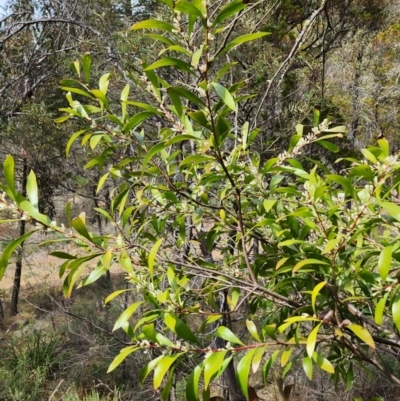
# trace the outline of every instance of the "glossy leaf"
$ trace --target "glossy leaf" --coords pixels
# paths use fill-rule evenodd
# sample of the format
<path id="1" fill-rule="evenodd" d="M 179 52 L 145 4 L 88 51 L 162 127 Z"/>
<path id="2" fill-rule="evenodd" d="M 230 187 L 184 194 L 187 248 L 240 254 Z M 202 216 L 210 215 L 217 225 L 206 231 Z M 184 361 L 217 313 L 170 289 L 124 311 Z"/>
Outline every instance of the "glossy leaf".
<path id="1" fill-rule="evenodd" d="M 312 380 L 313 375 L 313 371 L 312 360 L 309 356 L 307 356 L 303 358 L 302 363 L 303 369 L 306 374 L 307 378 L 310 380 Z"/>
<path id="2" fill-rule="evenodd" d="M 129 320 L 132 315 L 143 302 L 144 301 L 140 301 L 132 304 L 119 316 L 114 325 L 113 330 L 114 331 L 120 328 Z"/>
<path id="3" fill-rule="evenodd" d="M 214 375 L 218 372 L 222 365 L 227 351 L 218 351 L 213 353 L 206 358 L 204 362 L 204 389 L 208 389 L 209 384 Z"/>
<path id="4" fill-rule="evenodd" d="M 212 83 L 213 86 L 221 99 L 231 110 L 236 111 L 236 104 L 232 95 L 231 94 L 225 87 L 218 83 Z"/>
<path id="5" fill-rule="evenodd" d="M 229 329 L 223 326 L 219 326 L 215 332 L 215 335 L 229 342 L 239 344 L 244 345 L 242 341 Z"/>
<path id="6" fill-rule="evenodd" d="M 4 275 L 6 269 L 10 259 L 13 253 L 14 253 L 18 246 L 19 246 L 33 234 L 38 230 L 34 230 L 32 231 L 27 233 L 16 239 L 8 244 L 3 251 L 1 255 L 0 262 L 0 281 Z"/>
<path id="7" fill-rule="evenodd" d="M 177 353 L 177 354 L 166 356 L 163 357 L 157 365 L 154 371 L 154 377 L 153 384 L 155 389 L 158 389 L 162 383 L 163 380 L 165 375 L 172 365 L 183 353 Z"/>
<path id="8" fill-rule="evenodd" d="M 306 349 L 307 351 L 308 356 L 311 358 L 314 352 L 314 351 L 316 344 L 318 332 L 320 328 L 322 323 L 320 323 L 315 327 L 313 329 L 307 339 Z"/>
<path id="9" fill-rule="evenodd" d="M 367 329 L 362 326 L 356 324 L 352 324 L 345 327 L 347 328 L 353 332 L 357 337 L 367 344 L 372 348 L 375 348 L 375 344 L 373 339 L 371 335 Z"/>
<path id="10" fill-rule="evenodd" d="M 312 292 L 312 307 L 314 311 L 315 314 L 316 312 L 315 306 L 316 300 L 316 299 L 318 295 L 322 288 L 326 285 L 326 281 L 322 281 L 324 282 L 321 282 L 315 286 Z"/>
<path id="11" fill-rule="evenodd" d="M 378 271 L 383 282 L 387 280 L 386 279 L 389 273 L 391 264 L 392 253 L 393 247 L 391 246 L 386 246 L 381 252 L 378 261 Z"/>
<path id="12" fill-rule="evenodd" d="M 159 239 L 153 246 L 148 256 L 148 265 L 150 276 L 153 276 L 153 271 L 155 259 L 159 248 L 161 245 L 163 241 L 163 239 Z"/>
<path id="13" fill-rule="evenodd" d="M 237 366 L 237 377 L 239 385 L 243 394 L 244 394 L 247 400 L 248 397 L 248 379 L 250 371 L 251 363 L 252 360 L 256 349 L 252 349 L 245 354 L 239 362 Z"/>

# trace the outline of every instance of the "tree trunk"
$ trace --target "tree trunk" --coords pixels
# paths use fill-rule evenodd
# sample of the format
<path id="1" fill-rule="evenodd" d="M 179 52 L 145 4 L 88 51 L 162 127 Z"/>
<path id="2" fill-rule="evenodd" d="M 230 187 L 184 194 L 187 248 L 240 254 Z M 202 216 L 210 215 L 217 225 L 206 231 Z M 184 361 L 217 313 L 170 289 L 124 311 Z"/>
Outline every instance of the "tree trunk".
<path id="1" fill-rule="evenodd" d="M 18 248 L 17 253 L 16 268 L 14 278 L 10 309 L 13 316 L 18 315 L 18 303 L 22 272 L 23 254 L 24 243 L 22 242 Z M 26 196 L 26 188 L 28 172 L 28 168 L 27 157 L 24 153 L 23 160 L 22 187 L 21 192 L 23 196 Z M 24 236 L 26 229 L 26 224 L 25 220 L 20 220 L 19 225 L 19 236 Z"/>

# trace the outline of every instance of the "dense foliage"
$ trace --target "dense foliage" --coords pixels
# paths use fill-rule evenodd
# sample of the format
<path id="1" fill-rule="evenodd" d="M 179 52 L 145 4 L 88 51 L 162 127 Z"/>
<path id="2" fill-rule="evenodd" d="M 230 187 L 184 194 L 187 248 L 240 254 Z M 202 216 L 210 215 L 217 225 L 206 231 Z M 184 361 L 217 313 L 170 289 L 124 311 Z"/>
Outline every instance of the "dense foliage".
<path id="1" fill-rule="evenodd" d="M 129 287 L 112 292 L 104 302 L 109 305 L 126 292 L 141 290 L 141 297 L 119 316 L 113 330 L 123 329 L 130 339 L 109 367 L 111 372 L 134 352 L 149 351 L 154 358 L 141 370 L 141 381 L 153 372 L 153 384 L 165 401 L 179 372 L 191 368 L 186 383 L 187 400 L 208 399 L 210 384 L 236 365 L 237 384 L 247 398 L 249 377 L 260 370 L 265 381 L 274 362 L 279 360 L 284 376 L 299 360 L 309 380 L 317 368 L 330 373 L 335 383 L 342 381 L 350 388 L 354 378 L 354 364 L 368 364 L 400 384 L 391 360 L 400 343 L 399 244 L 400 207 L 398 201 L 400 180 L 398 155 L 390 153 L 389 142 L 383 137 L 357 155 L 336 160 L 325 151 L 338 153 L 346 127 L 333 123 L 329 108 L 316 107 L 291 129 L 290 139 L 272 137 L 268 111 L 279 84 L 287 91 L 290 75 L 286 75 L 293 58 L 303 45 L 311 52 L 318 51 L 311 34 L 331 4 L 325 0 L 308 11 L 307 22 L 298 22 L 299 8 L 284 1 L 277 14 L 296 27 L 293 38 L 283 33 L 286 28 L 279 22 L 266 30 L 246 29 L 246 16 L 259 5 L 237 0 L 210 5 L 208 1 L 165 0 L 160 17 L 134 23 L 132 31 L 144 33 L 135 45 L 152 49 L 124 73 L 124 86 L 117 73 L 93 73 L 93 57 L 87 53 L 71 64 L 74 77 L 60 81 L 68 103 L 55 123 L 77 128 L 66 145 L 68 155 L 88 148 L 85 170 L 96 170 L 96 193 L 107 192 L 95 209 L 115 230 L 113 235 L 91 231 L 84 213 L 73 217 L 69 203 L 65 210 L 68 228 L 59 225 L 43 213 L 35 174 L 32 170 L 26 180 L 26 195 L 17 189 L 14 157 L 5 158 L 2 208 L 12 211 L 16 221 L 26 221 L 30 230 L 5 248 L 0 261 L 0 278 L 4 273 L 14 251 L 35 232 L 44 229 L 57 233 L 62 240 L 76 244 L 76 254 L 61 250 L 51 253 L 63 261 L 60 267 L 65 297 L 69 297 L 77 284 L 81 287 L 94 283 L 117 262 L 125 272 Z M 283 39 L 295 41 L 289 55 L 257 94 L 257 80 L 268 78 L 262 75 L 247 76 L 240 53 L 278 42 L 283 49 L 287 45 Z M 98 265 L 82 280 L 87 263 L 94 260 Z M 288 119 L 300 114 L 287 107 Z M 335 22 L 328 23 L 334 36 Z M 370 16 L 360 13 L 361 20 Z"/>

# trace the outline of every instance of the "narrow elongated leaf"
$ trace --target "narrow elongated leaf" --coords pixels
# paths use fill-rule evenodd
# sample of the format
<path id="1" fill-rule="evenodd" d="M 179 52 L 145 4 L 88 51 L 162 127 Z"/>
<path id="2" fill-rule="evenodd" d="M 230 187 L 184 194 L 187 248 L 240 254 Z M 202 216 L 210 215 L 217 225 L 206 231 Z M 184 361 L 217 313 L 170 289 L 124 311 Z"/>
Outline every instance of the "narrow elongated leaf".
<path id="1" fill-rule="evenodd" d="M 372 348 L 375 348 L 375 344 L 373 339 L 371 335 L 367 329 L 359 325 L 355 324 L 352 324 L 345 327 L 347 328 L 353 332 L 357 337 L 367 344 Z"/>
<path id="2" fill-rule="evenodd" d="M 158 250 L 161 245 L 163 241 L 163 239 L 159 239 L 153 246 L 149 254 L 148 259 L 148 265 L 149 271 L 151 278 L 153 275 L 153 269 L 155 260 Z"/>
<path id="3" fill-rule="evenodd" d="M 152 147 L 147 153 L 143 161 L 143 167 L 142 165 L 143 171 L 153 156 L 165 149 L 166 145 L 164 142 L 161 142 Z"/>
<path id="4" fill-rule="evenodd" d="M 199 382 L 200 378 L 203 368 L 203 363 L 194 368 L 187 381 L 186 388 L 186 399 L 189 400 L 198 401 L 199 399 L 199 391 L 198 393 L 199 386 Z"/>
<path id="5" fill-rule="evenodd" d="M 396 220 L 399 221 L 400 221 L 400 206 L 397 205 L 397 204 L 390 202 L 380 202 L 381 207 L 392 217 Z"/>
<path id="6" fill-rule="evenodd" d="M 171 330 L 177 335 L 181 338 L 185 340 L 196 344 L 201 345 L 197 338 L 186 324 L 179 318 L 175 314 L 171 313 L 164 313 L 164 321 L 167 327 Z"/>
<path id="7" fill-rule="evenodd" d="M 375 308 L 375 312 L 374 316 L 375 322 L 376 324 L 381 325 L 383 320 L 383 315 L 389 293 L 385 293 L 384 297 L 380 299 Z"/>
<path id="8" fill-rule="evenodd" d="M 125 323 L 129 320 L 132 315 L 143 302 L 144 301 L 140 301 L 135 303 L 131 305 L 119 316 L 114 325 L 113 330 L 114 331 L 120 328 L 125 325 Z"/>
<path id="9" fill-rule="evenodd" d="M 256 341 L 261 342 L 261 340 L 258 334 L 256 325 L 255 325 L 253 321 L 249 320 L 246 320 L 246 326 L 248 330 L 251 335 Z"/>
<path id="10" fill-rule="evenodd" d="M 218 83 L 212 83 L 212 84 L 220 98 L 231 110 L 236 111 L 236 104 L 231 94 L 225 87 Z"/>
<path id="11" fill-rule="evenodd" d="M 186 14 L 191 15 L 198 17 L 199 17 L 203 20 L 204 20 L 204 16 L 201 10 L 197 8 L 194 4 L 186 0 L 178 0 L 175 6 L 175 10 L 177 10 Z"/>
<path id="12" fill-rule="evenodd" d="M 308 337 L 307 340 L 306 348 L 308 356 L 311 358 L 313 354 L 315 348 L 317 337 L 318 332 L 320 327 L 322 323 L 319 323 L 311 332 Z"/>
<path id="13" fill-rule="evenodd" d="M 223 364 L 224 359 L 227 352 L 228 351 L 218 351 L 213 353 L 209 356 L 207 358 L 204 362 L 204 389 L 208 389 L 209 384 L 214 375 L 217 373 Z"/>
<path id="14" fill-rule="evenodd" d="M 115 298 L 121 294 L 126 292 L 128 291 L 132 291 L 132 289 L 125 289 L 121 290 L 115 291 L 112 293 L 105 299 L 104 304 L 106 304 L 110 302 Z"/>
<path id="15" fill-rule="evenodd" d="M 386 281 L 387 276 L 388 276 L 391 264 L 392 252 L 393 247 L 391 246 L 386 246 L 381 252 L 378 261 L 378 271 L 383 282 Z"/>
<path id="16" fill-rule="evenodd" d="M 8 244 L 4 250 L 3 251 L 0 260 L 0 281 L 4 275 L 6 269 L 10 259 L 12 255 L 19 245 L 20 245 L 26 240 L 34 233 L 38 230 L 34 230 L 32 231 L 27 233 Z"/>
<path id="17" fill-rule="evenodd" d="M 151 19 L 147 20 L 141 21 L 135 24 L 131 27 L 131 30 L 148 29 L 160 29 L 165 31 L 172 32 L 175 28 L 170 24 L 163 21 Z"/>
<path id="18" fill-rule="evenodd" d="M 397 296 L 395 300 L 392 305 L 392 308 L 393 320 L 398 330 L 400 330 L 400 296 Z"/>
<path id="19" fill-rule="evenodd" d="M 135 128 L 136 127 L 145 120 L 150 117 L 154 115 L 154 112 L 150 111 L 145 111 L 137 114 L 131 117 L 126 123 L 123 128 L 123 132 L 128 132 Z"/>
<path id="20" fill-rule="evenodd" d="M 166 58 L 163 58 L 157 61 L 145 68 L 145 71 L 150 71 L 158 68 L 172 66 L 182 71 L 194 74 L 191 64 L 188 63 L 182 60 L 175 58 L 170 57 Z"/>
<path id="21" fill-rule="evenodd" d="M 234 343 L 244 345 L 242 341 L 229 329 L 223 326 L 219 326 L 215 332 L 215 335 L 223 339 L 232 343 Z"/>
<path id="22" fill-rule="evenodd" d="M 38 193 L 38 189 L 36 177 L 35 173 L 31 170 L 27 178 L 27 183 L 26 192 L 29 200 L 34 208 L 38 209 L 38 204 L 39 200 Z"/>
<path id="23" fill-rule="evenodd" d="M 140 349 L 140 347 L 130 346 L 122 349 L 121 350 L 119 354 L 115 357 L 113 361 L 110 365 L 107 371 L 107 373 L 109 373 L 116 369 L 129 355 L 139 349 Z"/>
<path id="24" fill-rule="evenodd" d="M 92 238 L 91 238 L 89 233 L 87 230 L 85 223 L 83 219 L 83 215 L 82 215 L 78 217 L 77 217 L 72 221 L 72 225 L 78 233 L 87 239 L 91 242 L 92 242 Z"/>
<path id="25" fill-rule="evenodd" d="M 213 28 L 218 24 L 222 22 L 226 19 L 238 13 L 246 7 L 246 6 L 242 0 L 233 0 L 228 3 L 220 12 L 216 17 L 212 25 L 212 29 Z"/>
<path id="26" fill-rule="evenodd" d="M 329 360 L 324 357 L 320 354 L 316 352 L 314 352 L 313 355 L 313 359 L 320 368 L 325 371 L 332 374 L 335 372 L 333 365 L 331 364 Z"/>
<path id="27" fill-rule="evenodd" d="M 220 56 L 228 52 L 234 48 L 244 43 L 251 41 L 253 41 L 262 37 L 269 35 L 271 33 L 265 32 L 255 32 L 257 33 L 253 33 L 240 36 L 231 41 L 218 55 Z"/>
<path id="28" fill-rule="evenodd" d="M 171 366 L 183 353 L 177 353 L 177 354 L 166 356 L 165 355 L 157 365 L 154 371 L 154 377 L 153 384 L 155 389 L 158 389 L 162 383 L 163 380 L 165 375 L 170 368 Z"/>
<path id="29" fill-rule="evenodd" d="M 263 380 L 265 387 L 267 384 L 267 378 L 269 371 L 271 367 L 274 363 L 276 359 L 280 352 L 279 350 L 276 350 L 271 356 L 265 364 L 264 363 L 262 375 L 263 376 Z"/>
<path id="30" fill-rule="evenodd" d="M 247 400 L 248 396 L 248 379 L 252 360 L 256 349 L 252 349 L 251 351 L 247 352 L 239 362 L 237 366 L 237 378 L 241 389 Z"/>
<path id="31" fill-rule="evenodd" d="M 312 307 L 314 311 L 315 314 L 316 312 L 315 307 L 316 299 L 321 289 L 326 285 L 326 281 L 323 281 L 315 286 L 312 292 Z"/>
<path id="32" fill-rule="evenodd" d="M 267 346 L 263 346 L 263 347 L 256 348 L 253 359 L 252 360 L 252 371 L 254 375 L 258 370 L 261 362 L 264 355 L 265 349 L 266 351 Z"/>
<path id="33" fill-rule="evenodd" d="M 14 171 L 15 167 L 14 158 L 10 155 L 8 155 L 5 160 L 3 166 L 4 177 L 6 181 L 7 185 L 13 194 L 15 194 L 15 180 Z"/>
<path id="34" fill-rule="evenodd" d="M 289 360 L 293 350 L 293 348 L 290 348 L 282 352 L 281 359 L 281 367 L 285 367 L 287 364 Z"/>
<path id="35" fill-rule="evenodd" d="M 294 266 L 293 271 L 294 272 L 296 272 L 304 266 L 312 264 L 327 265 L 329 264 L 327 262 L 316 259 L 306 259 L 299 262 Z"/>
<path id="36" fill-rule="evenodd" d="M 307 378 L 310 380 L 312 380 L 313 372 L 312 360 L 310 357 L 306 356 L 305 358 L 304 356 L 302 363 L 303 369 L 306 374 Z"/>
<path id="37" fill-rule="evenodd" d="M 92 59 L 90 55 L 86 53 L 82 58 L 82 63 L 84 79 L 88 84 L 90 80 L 90 71 Z"/>

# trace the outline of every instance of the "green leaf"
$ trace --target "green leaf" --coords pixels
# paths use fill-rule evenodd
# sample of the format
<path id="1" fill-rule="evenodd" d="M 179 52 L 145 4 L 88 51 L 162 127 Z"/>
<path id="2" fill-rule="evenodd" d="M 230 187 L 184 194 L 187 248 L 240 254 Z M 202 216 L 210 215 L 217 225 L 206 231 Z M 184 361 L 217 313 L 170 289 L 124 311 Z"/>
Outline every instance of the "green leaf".
<path id="1" fill-rule="evenodd" d="M 203 363 L 194 368 L 187 381 L 186 388 L 186 399 L 189 400 L 198 401 L 199 399 L 199 391 L 198 393 L 199 386 L 199 382 L 200 378 L 203 368 Z"/>
<path id="2" fill-rule="evenodd" d="M 139 347 L 131 346 L 121 349 L 119 355 L 116 356 L 113 361 L 110 365 L 107 371 L 107 373 L 109 373 L 116 369 L 129 355 L 139 349 L 141 348 Z"/>
<path id="3" fill-rule="evenodd" d="M 242 0 L 233 0 L 228 3 L 219 13 L 212 24 L 212 28 L 226 19 L 238 13 L 246 7 Z"/>
<path id="4" fill-rule="evenodd" d="M 6 269 L 9 262 L 9 260 L 13 253 L 17 248 L 20 245 L 34 233 L 38 230 L 34 230 L 32 231 L 27 233 L 8 244 L 4 250 L 3 251 L 0 260 L 0 281 L 3 277 Z"/>
<path id="5" fill-rule="evenodd" d="M 253 33 L 240 36 L 231 41 L 218 55 L 222 55 L 228 52 L 234 48 L 244 43 L 255 40 L 270 34 L 271 33 L 265 32 L 255 32 L 257 33 Z"/>
<path id="6" fill-rule="evenodd" d="M 307 339 L 306 349 L 307 351 L 308 356 L 311 358 L 313 354 L 315 348 L 317 337 L 318 332 L 320 327 L 322 324 L 322 322 L 321 322 L 312 330 Z"/>
<path id="7" fill-rule="evenodd" d="M 256 341 L 261 342 L 261 340 L 258 334 L 257 329 L 257 328 L 254 322 L 250 320 L 246 320 L 246 326 L 248 330 L 251 335 Z"/>
<path id="8" fill-rule="evenodd" d="M 92 59 L 90 55 L 86 53 L 83 57 L 82 59 L 82 63 L 84 78 L 87 83 L 89 83 L 90 79 L 90 71 Z"/>
<path id="9" fill-rule="evenodd" d="M 244 345 L 242 342 L 232 331 L 227 328 L 223 326 L 219 326 L 215 332 L 215 335 L 229 342 L 239 344 Z"/>
<path id="10" fill-rule="evenodd" d="M 163 241 L 163 239 L 161 238 L 154 244 L 148 256 L 148 265 L 149 271 L 151 278 L 153 275 L 153 269 L 155 260 L 158 250 L 161 245 Z"/>
<path id="11" fill-rule="evenodd" d="M 277 201 L 278 200 L 269 200 L 267 199 L 263 201 L 263 205 L 266 212 L 267 214 L 270 211 Z"/>
<path id="12" fill-rule="evenodd" d="M 157 365 L 154 371 L 154 377 L 153 384 L 155 389 L 158 389 L 162 383 L 163 380 L 165 375 L 170 368 L 173 363 L 183 354 L 183 352 L 168 356 L 164 356 L 161 360 Z"/>
<path id="13" fill-rule="evenodd" d="M 201 344 L 198 339 L 184 322 L 173 313 L 164 313 L 164 321 L 167 327 L 172 331 L 178 336 L 183 339 L 201 346 Z"/>
<path id="14" fill-rule="evenodd" d="M 152 360 L 143 367 L 139 375 L 139 382 L 142 384 L 150 372 L 154 370 L 154 369 L 160 361 L 161 360 L 164 358 L 164 354 L 163 354 L 158 357 Z"/>
<path id="15" fill-rule="evenodd" d="M 124 290 L 119 290 L 115 291 L 112 293 L 105 299 L 104 304 L 108 304 L 110 302 L 115 298 L 121 294 L 126 292 L 128 291 L 132 291 L 132 289 L 122 289 Z"/>
<path id="16" fill-rule="evenodd" d="M 250 369 L 252 359 L 256 350 L 257 349 L 252 349 L 244 355 L 242 359 L 239 362 L 237 366 L 237 378 L 242 392 L 246 398 L 247 400 L 248 396 L 248 380 Z"/>
<path id="17" fill-rule="evenodd" d="M 201 18 L 201 20 L 204 20 L 204 16 L 200 9 L 199 9 L 192 3 L 186 0 L 178 0 L 175 6 L 175 10 L 182 12 L 186 14 L 195 16 Z"/>
<path id="18" fill-rule="evenodd" d="M 34 208 L 38 209 L 38 204 L 39 200 L 38 195 L 38 188 L 37 184 L 36 177 L 32 169 L 27 178 L 27 185 L 26 190 L 28 198 Z"/>
<path id="19" fill-rule="evenodd" d="M 264 363 L 263 370 L 263 378 L 264 386 L 267 386 L 267 378 L 269 371 L 271 367 L 274 363 L 276 359 L 280 352 L 279 350 L 276 350 L 271 356 L 265 364 Z"/>
<path id="20" fill-rule="evenodd" d="M 114 325 L 113 330 L 114 331 L 120 328 L 126 324 L 132 315 L 143 302 L 142 300 L 131 305 L 119 316 Z"/>
<path id="21" fill-rule="evenodd" d="M 123 128 L 123 132 L 128 132 L 135 128 L 136 127 L 145 120 L 150 117 L 154 115 L 155 113 L 151 111 L 143 111 L 131 117 L 126 123 Z"/>
<path id="22" fill-rule="evenodd" d="M 376 324 L 381 325 L 383 320 L 384 308 L 385 310 L 386 302 L 389 294 L 390 293 L 386 292 L 383 298 L 380 299 L 375 308 L 375 312 L 374 316 L 375 322 Z"/>
<path id="23" fill-rule="evenodd" d="M 87 230 L 84 220 L 84 215 L 82 214 L 83 215 L 77 217 L 72 221 L 72 225 L 78 233 L 91 242 L 93 242 L 91 237 L 88 231 Z"/>
<path id="24" fill-rule="evenodd" d="M 293 272 L 296 272 L 303 267 L 307 265 L 313 264 L 326 265 L 330 265 L 327 262 L 316 259 L 304 259 L 296 264 L 293 269 Z"/>
<path id="25" fill-rule="evenodd" d="M 252 360 L 252 371 L 254 375 L 257 372 L 261 362 L 264 355 L 265 349 L 266 351 L 267 346 L 263 346 L 263 347 L 256 348 L 256 350 L 254 356 Z"/>
<path id="26" fill-rule="evenodd" d="M 313 372 L 312 360 L 310 357 L 306 356 L 305 358 L 304 356 L 302 363 L 303 369 L 307 376 L 309 380 L 312 380 Z"/>
<path id="27" fill-rule="evenodd" d="M 397 296 L 395 300 L 392 305 L 392 308 L 393 320 L 398 330 L 400 330 L 400 296 Z M 0 267 L 1 270 L 1 265 Z M 1 261 L 0 263 L 1 264 Z"/>
<path id="28" fill-rule="evenodd" d="M 289 360 L 293 350 L 293 348 L 290 348 L 282 352 L 280 364 L 281 364 L 281 367 L 285 367 L 287 364 Z"/>
<path id="29" fill-rule="evenodd" d="M 316 312 L 315 306 L 316 300 L 316 299 L 321 289 L 326 285 L 326 281 L 322 281 L 324 282 L 321 282 L 315 286 L 312 292 L 312 307 L 314 311 L 315 314 Z"/>
<path id="30" fill-rule="evenodd" d="M 88 130 L 85 129 L 78 131 L 73 134 L 69 140 L 66 147 L 66 156 L 69 157 L 70 150 L 72 145 L 78 137 L 87 131 Z"/>
<path id="31" fill-rule="evenodd" d="M 143 161 L 143 166 L 142 164 L 143 172 L 148 163 L 154 155 L 160 152 L 164 149 L 165 149 L 166 145 L 164 142 L 160 142 L 151 148 L 147 153 Z"/>
<path id="32" fill-rule="evenodd" d="M 378 261 L 378 271 L 383 282 L 386 281 L 387 276 L 388 276 L 391 264 L 392 252 L 393 247 L 391 246 L 386 246 L 381 252 Z"/>
<path id="33" fill-rule="evenodd" d="M 5 179 L 8 187 L 12 193 L 13 194 L 15 194 L 16 190 L 15 191 L 14 171 L 15 167 L 14 158 L 10 155 L 8 155 L 5 160 L 3 166 L 3 170 Z"/>
<path id="34" fill-rule="evenodd" d="M 170 58 L 163 58 L 155 62 L 149 66 L 145 68 L 145 71 L 150 71 L 159 68 L 163 67 L 172 66 L 182 71 L 194 74 L 191 64 L 190 64 L 180 59 L 168 57 Z"/>
<path id="35" fill-rule="evenodd" d="M 400 221 L 400 206 L 397 205 L 397 204 L 390 202 L 379 202 L 380 205 L 389 215 L 395 219 L 395 220 Z"/>
<path id="36" fill-rule="evenodd" d="M 131 27 L 131 30 L 148 29 L 160 29 L 166 31 L 171 32 L 176 29 L 170 24 L 163 21 L 151 19 L 147 20 L 141 21 L 135 24 Z"/>
<path id="37" fill-rule="evenodd" d="M 361 152 L 366 159 L 373 164 L 377 165 L 378 161 L 374 155 L 368 150 L 366 149 L 361 149 Z"/>
<path id="38" fill-rule="evenodd" d="M 315 141 L 317 142 L 330 151 L 334 153 L 335 153 L 339 152 L 340 148 L 332 143 L 328 141 L 322 140 L 318 140 L 320 141 Z"/>
<path id="39" fill-rule="evenodd" d="M 335 371 L 333 366 L 328 359 L 324 358 L 323 356 L 316 352 L 313 353 L 313 358 L 317 365 L 323 370 L 329 373 L 333 374 Z"/>
<path id="40" fill-rule="evenodd" d="M 367 329 L 359 325 L 355 324 L 352 324 L 345 327 L 352 331 L 355 335 L 372 348 L 375 348 L 375 344 L 373 339 L 371 335 Z"/>
<path id="41" fill-rule="evenodd" d="M 231 94 L 225 87 L 218 83 L 213 82 L 212 85 L 221 99 L 231 110 L 236 111 L 236 104 Z"/>
<path id="42" fill-rule="evenodd" d="M 227 352 L 228 351 L 224 350 L 222 351 L 218 351 L 213 353 L 207 357 L 204 362 L 204 388 L 208 390 L 209 384 L 210 382 L 213 377 L 219 370 L 223 364 L 224 359 Z"/>

